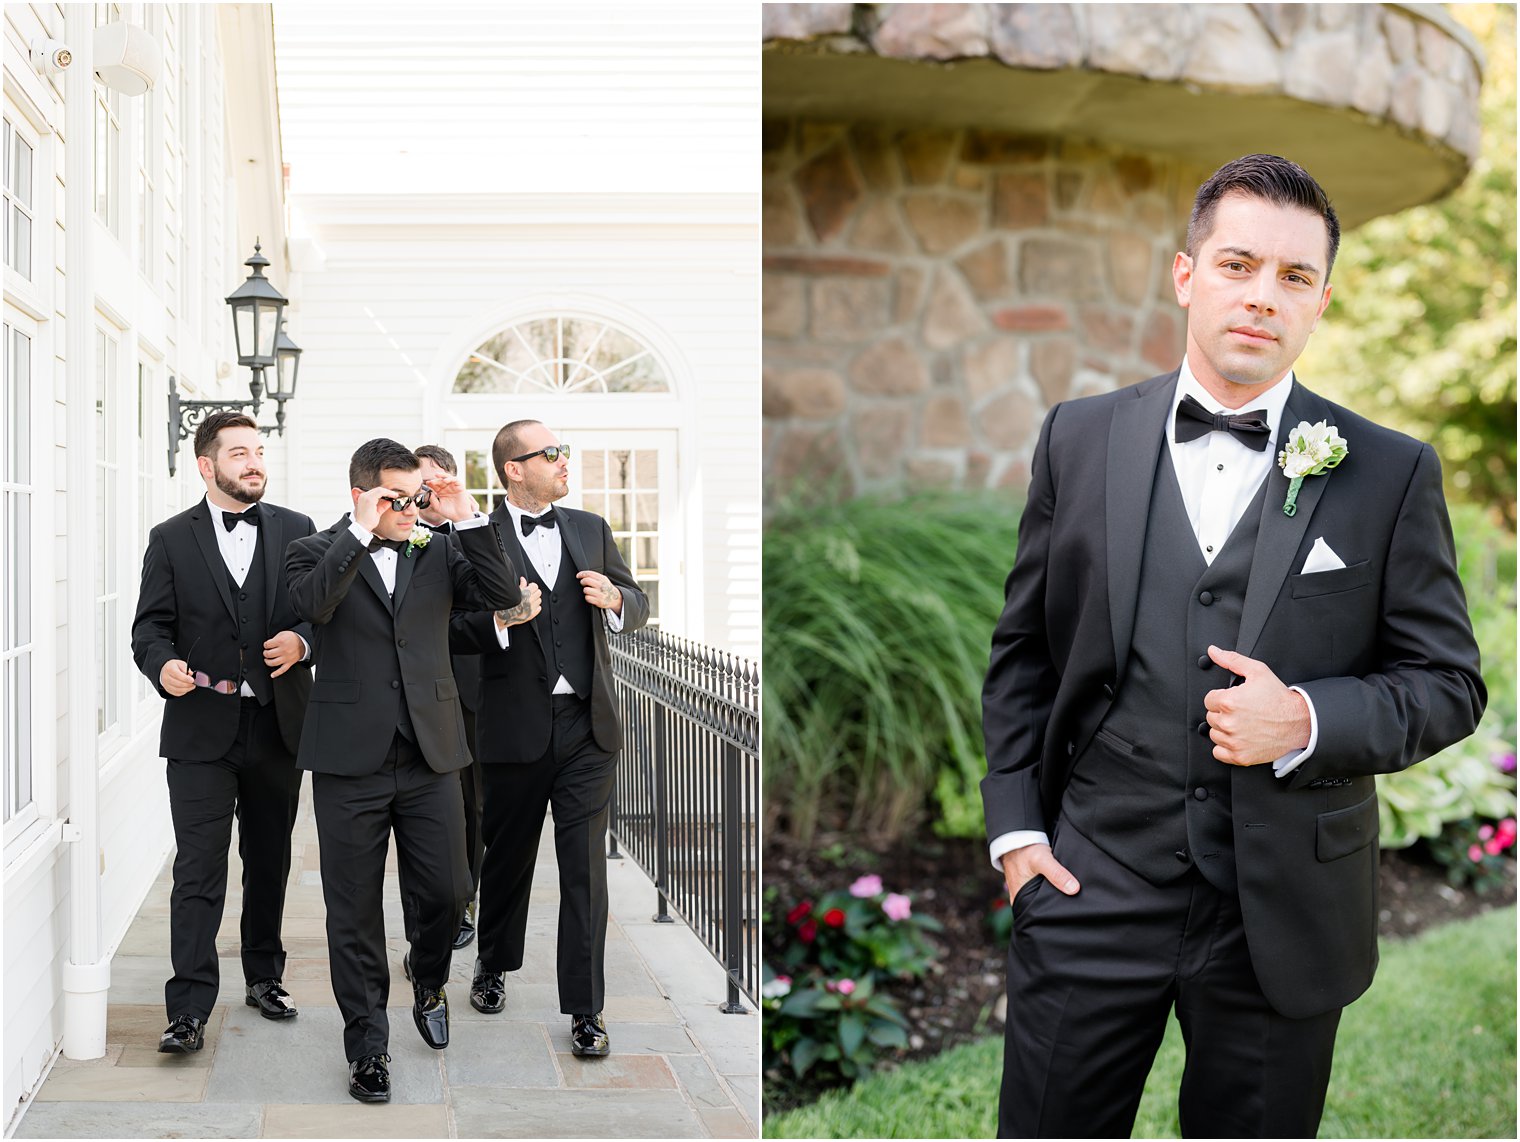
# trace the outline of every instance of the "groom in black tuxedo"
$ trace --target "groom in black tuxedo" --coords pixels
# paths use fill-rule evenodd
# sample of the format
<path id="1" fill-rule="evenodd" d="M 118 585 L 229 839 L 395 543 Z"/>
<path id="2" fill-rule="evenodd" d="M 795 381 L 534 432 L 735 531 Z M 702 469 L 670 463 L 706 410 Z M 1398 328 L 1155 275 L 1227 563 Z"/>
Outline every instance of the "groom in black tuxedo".
<path id="1" fill-rule="evenodd" d="M 144 557 L 140 594 L 132 631 L 133 660 L 166 700 L 160 732 L 176 841 L 170 920 L 173 975 L 164 988 L 169 1025 L 158 1046 L 165 1053 L 199 1051 L 220 984 L 216 940 L 223 912 L 232 821 L 237 818 L 242 875 L 241 954 L 248 1003 L 272 1021 L 296 1017 L 297 1011 L 283 985 L 282 913 L 301 778 L 294 759 L 311 684 L 309 625 L 299 619 L 288 597 L 282 567 L 286 544 L 315 530 L 309 517 L 262 501 L 267 486 L 262 441 L 255 421 L 241 412 L 221 411 L 206 416 L 193 438 L 197 465 L 207 490 L 204 500 L 152 528 Z"/>
<path id="2" fill-rule="evenodd" d="M 999 1135 L 1013 1137 L 1127 1137 L 1169 1013 L 1174 1007 L 1188 1046 L 1178 1105 L 1185 1136 L 1313 1138 L 1322 1112 L 1340 1011 L 1369 987 L 1377 961 L 1377 774 L 1401 770 L 1472 733 L 1486 702 L 1433 449 L 1330 403 L 1299 384 L 1290 370 L 1327 304 L 1340 229 L 1326 194 L 1303 169 L 1277 156 L 1251 155 L 1225 165 L 1200 188 L 1173 275 L 1178 303 L 1188 310 L 1187 352 L 1179 370 L 1120 391 L 1054 406 L 1043 425 L 983 695 L 988 774 L 982 787 L 992 860 L 1004 873 L 1014 917 Z M 1290 463 L 1299 441 L 1333 434 L 1345 443 L 1339 466 L 1304 476 L 1290 515 Z"/>
<path id="3" fill-rule="evenodd" d="M 482 687 L 477 732 L 485 791 L 479 947 L 471 993 L 472 1006 L 487 1014 L 505 1009 L 505 973 L 522 968 L 525 951 L 527 915 L 538 846 L 546 809 L 553 809 L 560 895 L 556 974 L 562 1011 L 571 1016 L 571 1053 L 592 1058 L 609 1054 L 610 1042 L 603 1015 L 605 938 L 608 916 L 604 839 L 622 734 L 613 693 L 609 632 L 634 631 L 648 621 L 649 605 L 615 544 L 607 521 L 589 512 L 553 506 L 568 492 L 569 449 L 541 422 L 526 420 L 505 424 L 493 441 L 493 461 L 508 498 L 492 515 L 514 562 L 541 594 L 542 609 L 530 623 L 509 629 L 512 615 L 456 611 L 452 624 L 454 649 L 480 651 Z"/>
<path id="4" fill-rule="evenodd" d="M 448 1045 L 448 1007 L 444 992 L 458 920 L 469 894 L 459 769 L 471 763 L 447 646 L 450 607 L 510 607 L 519 601 L 518 579 L 493 530 L 456 479 L 438 476 L 424 485 L 414 453 L 383 437 L 360 446 L 349 464 L 353 512 L 325 531 L 290 545 L 286 565 L 292 602 L 314 628 L 315 677 L 297 764 L 312 771 L 333 989 L 345 1021 L 344 1040 L 352 1096 L 362 1101 L 388 1101 L 388 971 L 382 903 L 383 868 L 394 828 L 411 947 L 404 964 L 414 988 L 413 1020 L 427 1045 L 440 1049 Z M 433 500 L 459 532 L 459 548 L 417 524 L 419 508 Z"/>

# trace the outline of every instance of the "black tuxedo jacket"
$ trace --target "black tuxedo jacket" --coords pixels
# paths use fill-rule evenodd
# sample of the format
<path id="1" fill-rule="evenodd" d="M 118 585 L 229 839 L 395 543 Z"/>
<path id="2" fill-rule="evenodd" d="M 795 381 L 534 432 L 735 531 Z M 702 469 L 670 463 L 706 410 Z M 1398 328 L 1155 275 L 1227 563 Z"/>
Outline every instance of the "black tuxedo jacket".
<path id="1" fill-rule="evenodd" d="M 1376 965 L 1377 813 L 1374 775 L 1403 769 L 1473 732 L 1486 700 L 1441 488 L 1439 463 L 1431 447 L 1366 420 L 1294 383 L 1273 455 L 1300 421 L 1328 421 L 1347 440 L 1348 456 L 1329 473 L 1304 479 L 1292 518 L 1281 511 L 1290 483 L 1275 463 L 1270 473 L 1236 651 L 1266 663 L 1286 685 L 1301 685 L 1314 702 L 1319 735 L 1313 755 L 1283 779 L 1267 765 L 1230 769 L 1234 843 L 1241 908 L 1252 961 L 1267 999 L 1282 1014 L 1298 1019 L 1346 1005 L 1368 987 Z M 1017 829 L 1052 830 L 1075 758 L 1080 756 L 1122 686 L 1135 615 L 1142 550 L 1157 461 L 1174 403 L 1176 371 L 1116 392 L 1057 405 L 1047 416 L 1037 446 L 1005 608 L 996 626 L 982 701 L 988 772 L 982 787 L 989 838 Z M 1305 557 L 1321 535 L 1347 566 L 1303 575 Z"/>
<path id="2" fill-rule="evenodd" d="M 286 561 L 290 595 L 297 612 L 313 623 L 316 672 L 297 761 L 303 770 L 353 776 L 379 771 L 400 720 L 402 693 L 421 752 L 434 772 L 451 772 L 470 763 L 448 644 L 450 607 L 506 608 L 521 600 L 518 577 L 490 525 L 459 532 L 459 546 L 439 538 L 407 556 L 398 552 L 394 601 L 364 545 L 350 532 L 347 514 L 327 530 L 290 545 Z"/>
<path id="3" fill-rule="evenodd" d="M 451 663 L 462 707 L 471 713 L 476 712 L 479 698 L 480 677 L 479 658 L 474 652 L 451 655 Z M 447 522 L 432 530 L 446 537 L 457 547 L 460 534 Z M 522 564 L 518 563 L 519 574 L 522 574 Z"/>
<path id="4" fill-rule="evenodd" d="M 177 698 L 166 694 L 159 682 L 163 664 L 193 652 L 192 669 L 206 672 L 214 679 L 238 679 L 241 653 L 263 655 L 262 639 L 242 653 L 239 625 L 227 571 L 213 529 L 220 526 L 220 513 L 202 501 L 151 528 L 144 557 L 140 593 L 132 630 L 133 655 L 137 666 L 166 701 L 161 727 L 160 754 L 180 760 L 212 760 L 226 756 L 239 728 L 239 700 L 201 687 Z M 315 531 L 309 516 L 265 502 L 258 505 L 262 518 L 258 551 L 266 581 L 267 637 L 288 629 L 312 643 L 312 627 L 300 619 L 290 601 L 281 569 L 287 544 Z M 296 753 L 311 683 L 311 661 L 299 662 L 271 682 L 282 744 L 288 753 Z"/>
<path id="5" fill-rule="evenodd" d="M 551 678 L 536 623 L 511 626 L 508 649 L 500 649 L 491 613 L 469 613 L 477 608 L 457 606 L 451 622 L 451 644 L 456 653 L 479 653 L 481 677 L 480 704 L 477 714 L 477 745 L 482 763 L 528 763 L 540 759 L 548 748 L 552 718 L 550 696 L 556 678 Z M 622 632 L 636 631 L 648 622 L 649 604 L 615 545 L 608 522 L 593 513 L 562 507 L 555 508 L 568 557 L 558 575 L 573 577 L 578 571 L 591 570 L 605 574 L 619 589 L 623 597 Z M 591 703 L 593 733 L 599 746 L 610 753 L 621 748 L 622 734 L 613 688 L 611 660 L 606 623 L 600 616 L 592 616 L 594 646 Z M 525 568 L 531 564 L 515 533 L 509 510 L 502 504 L 490 515 L 514 561 Z"/>

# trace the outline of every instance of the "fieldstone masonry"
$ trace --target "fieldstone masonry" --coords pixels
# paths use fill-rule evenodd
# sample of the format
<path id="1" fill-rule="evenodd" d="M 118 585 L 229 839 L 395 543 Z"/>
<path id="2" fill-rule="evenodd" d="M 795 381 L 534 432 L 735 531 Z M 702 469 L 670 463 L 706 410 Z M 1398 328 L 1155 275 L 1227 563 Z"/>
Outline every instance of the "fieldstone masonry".
<path id="1" fill-rule="evenodd" d="M 1096 141 L 1072 132 L 946 122 L 921 92 L 893 92 L 885 77 L 905 77 L 901 71 L 849 72 L 857 78 L 831 89 L 817 60 L 857 69 L 864 59 L 900 70 L 906 61 L 932 75 L 925 90 L 954 95 L 959 66 L 1138 77 L 1176 87 L 1334 108 L 1350 120 L 1420 140 L 1425 153 L 1448 164 L 1458 177 L 1477 155 L 1479 63 L 1449 27 L 1399 5 L 769 4 L 762 7 L 767 50 L 803 53 L 813 70 L 767 73 L 763 177 L 763 405 L 768 503 L 781 494 L 845 496 L 925 487 L 1023 487 L 1043 414 L 1059 400 L 1105 391 L 1174 367 L 1183 356 L 1185 313 L 1176 304 L 1170 275 L 1196 187 L 1212 171 L 1184 148 L 1126 146 L 1123 134 Z M 1399 206 L 1362 186 L 1362 200 L 1342 212 L 1364 218 Z M 880 104 L 861 103 L 862 75 L 883 87 Z"/>

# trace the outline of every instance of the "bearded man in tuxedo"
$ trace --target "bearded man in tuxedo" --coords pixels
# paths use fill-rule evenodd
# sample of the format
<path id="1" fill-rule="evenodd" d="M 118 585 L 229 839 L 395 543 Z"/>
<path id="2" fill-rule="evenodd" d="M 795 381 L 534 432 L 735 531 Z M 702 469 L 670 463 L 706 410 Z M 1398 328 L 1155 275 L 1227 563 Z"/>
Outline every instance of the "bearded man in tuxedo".
<path id="1" fill-rule="evenodd" d="M 445 987 L 458 921 L 469 894 L 459 770 L 470 762 L 448 648 L 448 620 L 452 605 L 480 608 L 511 607 L 519 601 L 518 579 L 492 528 L 456 479 L 441 476 L 424 485 L 415 455 L 396 441 L 380 438 L 360 446 L 349 463 L 353 516 L 290 546 L 285 563 L 292 602 L 313 628 L 316 672 L 298 756 L 299 767 L 312 771 L 333 990 L 343 1015 L 350 1096 L 371 1103 L 390 1097 L 387 1002 L 389 986 L 382 901 L 385 861 L 393 829 L 410 924 L 404 969 L 414 984 L 414 1023 L 427 1046 L 442 1050 L 450 1039 Z M 417 525 L 418 511 L 433 499 L 459 532 L 459 548 Z"/>
<path id="2" fill-rule="evenodd" d="M 642 627 L 648 619 L 648 602 L 615 544 L 607 521 L 589 512 L 554 506 L 568 491 L 569 449 L 541 421 L 523 420 L 504 425 L 493 442 L 493 461 L 508 498 L 491 515 L 512 558 L 542 595 L 542 610 L 533 621 L 509 631 L 507 614 L 454 612 L 453 648 L 480 651 L 482 684 L 477 733 L 485 792 L 479 948 L 471 991 L 471 1005 L 485 1014 L 500 1014 L 506 1006 L 505 974 L 523 966 L 530 893 L 545 811 L 552 805 L 560 892 L 556 973 L 562 1012 L 571 1016 L 570 1047 L 577 1057 L 607 1056 L 611 1045 L 603 1014 L 605 941 L 608 911 L 604 840 L 622 735 L 613 690 L 609 635 Z"/>
<path id="3" fill-rule="evenodd" d="M 1377 774 L 1400 771 L 1473 732 L 1486 700 L 1433 449 L 1315 395 L 1291 371 L 1327 304 L 1340 227 L 1327 195 L 1301 167 L 1277 156 L 1250 155 L 1225 165 L 1200 188 L 1173 276 L 1178 303 L 1187 310 L 1187 353 L 1179 369 L 1109 394 L 1057 404 L 1047 415 L 1034 454 L 1029 493 L 982 698 L 989 772 L 982 787 L 992 861 L 1003 873 L 1014 911 L 999 1134 L 1011 1137 L 1127 1137 L 1169 1013 L 1174 1008 L 1188 1047 L 1178 1106 L 1185 1136 L 1313 1138 L 1323 1109 L 1340 1011 L 1369 987 L 1377 961 Z"/>
<path id="4" fill-rule="evenodd" d="M 315 531 L 308 516 L 262 501 L 267 487 L 262 440 L 255 421 L 239 411 L 217 411 L 205 417 L 194 435 L 195 463 L 206 487 L 206 498 L 150 530 L 132 633 L 133 660 L 166 701 L 160 730 L 176 843 L 170 911 L 171 978 L 164 989 L 169 1025 L 158 1043 L 161 1053 L 198 1052 L 220 986 L 216 939 L 223 913 L 232 822 L 237 819 L 242 878 L 241 957 L 246 986 L 245 1002 L 269 1020 L 287 1020 L 299 1013 L 282 985 L 285 956 L 280 934 L 301 776 L 294 759 L 311 684 L 310 627 L 293 609 L 282 572 L 286 544 Z"/>

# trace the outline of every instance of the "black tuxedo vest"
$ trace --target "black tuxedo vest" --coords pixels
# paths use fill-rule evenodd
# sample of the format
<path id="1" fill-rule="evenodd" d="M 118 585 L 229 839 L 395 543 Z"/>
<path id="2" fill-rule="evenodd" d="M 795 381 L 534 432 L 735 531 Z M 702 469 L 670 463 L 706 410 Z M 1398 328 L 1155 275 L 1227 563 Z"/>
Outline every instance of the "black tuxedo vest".
<path id="1" fill-rule="evenodd" d="M 1265 480 L 1212 564 L 1206 564 L 1189 520 L 1167 446 L 1161 445 L 1147 523 L 1135 623 L 1127 668 L 1109 713 L 1074 767 L 1062 807 L 1072 825 L 1125 866 L 1157 885 L 1177 880 L 1195 866 L 1216 888 L 1235 891 L 1235 859 L 1232 833 L 1230 768 L 1213 758 L 1204 702 L 1207 691 L 1227 686 L 1232 676 L 1208 659 L 1207 646 L 1235 649 L 1264 500 Z"/>
<path id="2" fill-rule="evenodd" d="M 578 696 L 585 699 L 591 692 L 594 649 L 592 638 L 593 608 L 586 601 L 572 561 L 561 534 L 562 527 L 555 527 L 556 538 L 560 545 L 559 571 L 553 589 L 546 585 L 532 561 L 523 554 L 529 580 L 539 586 L 542 594 L 542 605 L 539 615 L 533 620 L 546 660 L 548 682 L 551 689 L 561 674 L 567 679 Z"/>
<path id="3" fill-rule="evenodd" d="M 243 584 L 239 585 L 230 570 L 224 570 L 237 617 L 240 658 L 240 681 L 246 681 L 261 705 L 268 705 L 273 697 L 273 681 L 263 655 L 263 644 L 270 636 L 267 626 L 267 584 L 261 547 L 265 541 L 261 528 L 253 558 Z"/>

